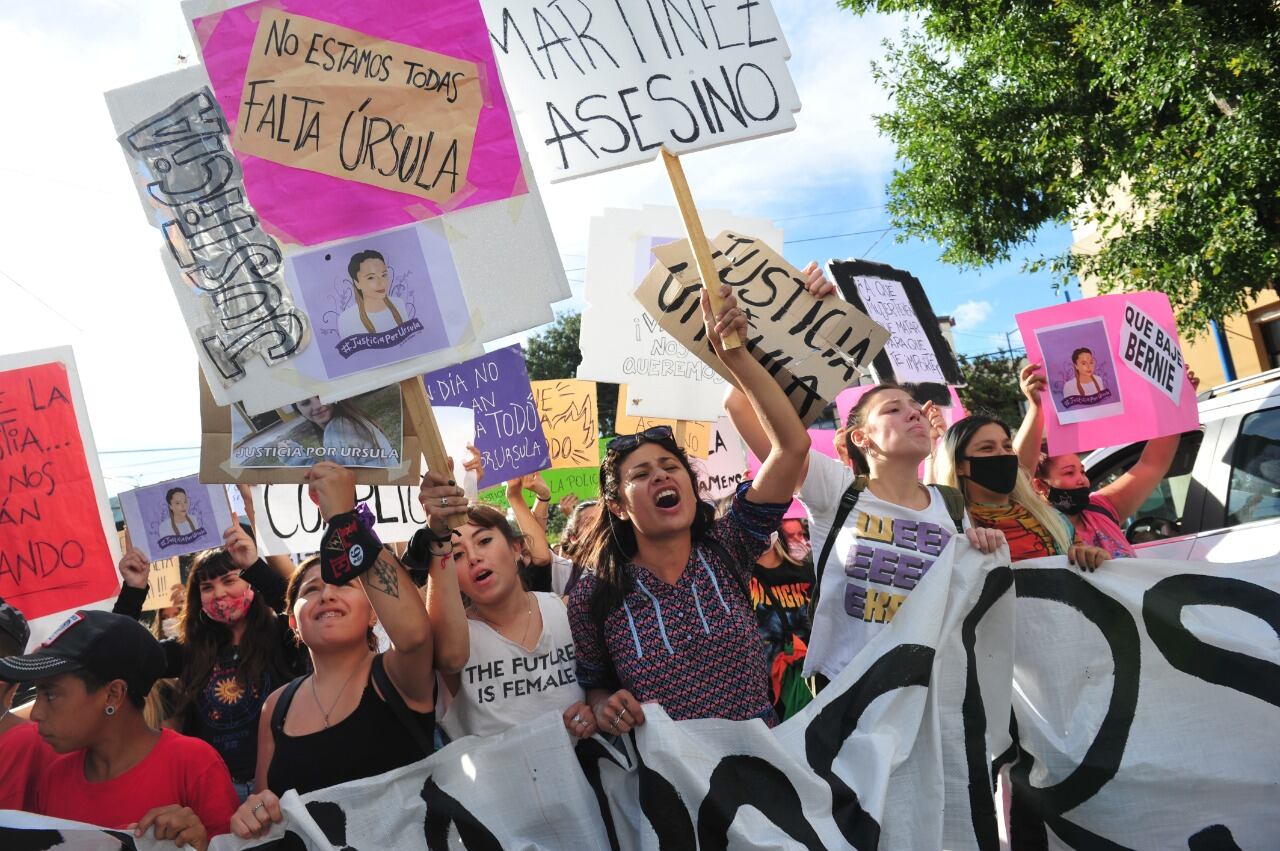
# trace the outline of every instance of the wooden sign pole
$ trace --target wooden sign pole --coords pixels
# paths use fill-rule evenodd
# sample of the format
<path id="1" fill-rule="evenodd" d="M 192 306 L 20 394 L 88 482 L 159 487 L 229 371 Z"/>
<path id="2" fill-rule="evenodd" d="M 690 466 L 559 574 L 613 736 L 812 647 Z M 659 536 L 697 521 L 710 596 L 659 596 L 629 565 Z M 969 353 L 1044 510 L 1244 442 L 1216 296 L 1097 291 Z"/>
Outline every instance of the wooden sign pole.
<path id="1" fill-rule="evenodd" d="M 703 286 L 707 289 L 711 306 L 714 312 L 719 312 L 722 304 L 718 287 L 707 285 L 718 283 L 718 274 L 712 258 L 712 253 L 678 156 L 671 154 L 664 148 L 661 154 L 668 173 Z M 743 344 L 739 335 L 735 332 L 722 337 L 723 348 L 727 350 L 738 348 Z"/>
<path id="2" fill-rule="evenodd" d="M 428 470 L 433 471 L 451 470 L 448 461 L 448 456 L 421 377 L 415 377 L 400 381 L 401 392 L 420 446 L 427 460 Z M 457 514 L 449 516 L 449 526 L 453 529 L 459 528 L 467 522 L 464 514 Z"/>

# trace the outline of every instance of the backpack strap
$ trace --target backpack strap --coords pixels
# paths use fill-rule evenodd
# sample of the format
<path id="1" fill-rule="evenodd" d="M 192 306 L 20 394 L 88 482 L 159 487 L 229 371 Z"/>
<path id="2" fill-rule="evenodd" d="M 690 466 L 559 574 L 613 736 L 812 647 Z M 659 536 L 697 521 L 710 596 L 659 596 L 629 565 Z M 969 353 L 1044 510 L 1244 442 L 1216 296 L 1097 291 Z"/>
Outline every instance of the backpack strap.
<path id="1" fill-rule="evenodd" d="M 1082 513 L 1088 511 L 1101 514 L 1109 518 L 1118 526 L 1122 525 L 1118 516 L 1111 510 L 1104 506 L 1095 504 L 1091 502 L 1083 507 Z"/>
<path id="2" fill-rule="evenodd" d="M 288 710 L 297 691 L 308 675 L 304 674 L 293 679 L 285 686 L 273 709 L 270 725 L 274 738 L 283 734 L 283 727 Z"/>
<path id="3" fill-rule="evenodd" d="M 811 622 L 816 615 L 824 569 L 827 561 L 834 546 L 835 540 L 856 505 L 862 491 L 866 488 L 867 480 L 864 475 L 857 475 L 842 495 L 821 553 L 815 565 L 815 580 L 812 587 L 809 605 L 809 613 Z"/>
<path id="4" fill-rule="evenodd" d="M 409 735 L 419 747 L 424 756 L 430 756 L 434 751 L 434 715 L 429 723 L 422 713 L 413 712 L 408 706 L 387 673 L 384 666 L 384 655 L 380 653 L 375 656 L 371 670 L 371 677 L 383 699 Z"/>
<path id="5" fill-rule="evenodd" d="M 936 489 L 942 498 L 947 511 L 958 533 L 962 533 L 964 529 L 964 520 L 966 508 L 966 504 L 963 494 L 957 489 L 948 485 L 934 484 L 928 487 Z"/>

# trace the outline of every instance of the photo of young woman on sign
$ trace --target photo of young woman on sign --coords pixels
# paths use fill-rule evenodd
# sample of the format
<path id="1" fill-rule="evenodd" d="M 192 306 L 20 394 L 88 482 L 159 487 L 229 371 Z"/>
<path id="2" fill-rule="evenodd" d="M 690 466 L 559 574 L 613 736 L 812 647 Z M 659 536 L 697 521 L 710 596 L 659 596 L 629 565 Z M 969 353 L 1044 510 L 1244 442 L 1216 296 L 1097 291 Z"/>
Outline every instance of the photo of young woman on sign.
<path id="1" fill-rule="evenodd" d="M 1046 366 L 1049 396 L 1060 424 L 1071 424 L 1113 416 L 1124 412 L 1110 340 L 1102 317 L 1093 318 L 1037 329 L 1035 334 L 1041 348 Z"/>
<path id="2" fill-rule="evenodd" d="M 254 419 L 235 409 L 232 419 L 232 465 L 238 467 L 286 467 L 309 466 L 321 460 L 330 460 L 348 467 L 387 468 L 399 466 L 402 455 L 402 410 L 399 386 L 389 386 L 348 399 L 327 403 L 314 396 L 276 411 L 277 422 L 255 431 Z"/>

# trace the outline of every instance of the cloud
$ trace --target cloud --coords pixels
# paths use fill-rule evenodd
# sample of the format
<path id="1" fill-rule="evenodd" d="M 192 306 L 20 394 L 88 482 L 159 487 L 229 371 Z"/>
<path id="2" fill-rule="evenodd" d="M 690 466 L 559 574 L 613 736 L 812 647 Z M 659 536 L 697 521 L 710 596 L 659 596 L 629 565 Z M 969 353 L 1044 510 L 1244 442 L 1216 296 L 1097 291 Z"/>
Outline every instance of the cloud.
<path id="1" fill-rule="evenodd" d="M 952 310 L 951 314 L 955 322 L 956 331 L 969 331 L 983 324 L 992 313 L 993 305 L 987 301 L 971 301 L 960 303 Z"/>

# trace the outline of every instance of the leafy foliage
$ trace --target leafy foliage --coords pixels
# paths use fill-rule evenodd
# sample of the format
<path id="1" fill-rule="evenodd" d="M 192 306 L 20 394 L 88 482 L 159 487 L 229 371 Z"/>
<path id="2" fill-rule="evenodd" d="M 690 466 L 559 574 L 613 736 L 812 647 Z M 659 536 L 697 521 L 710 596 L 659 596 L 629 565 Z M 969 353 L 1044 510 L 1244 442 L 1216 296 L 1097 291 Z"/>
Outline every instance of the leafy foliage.
<path id="1" fill-rule="evenodd" d="M 959 387 L 958 391 L 966 410 L 974 414 L 984 414 L 998 419 L 1015 431 L 1023 416 L 1021 405 L 1023 397 L 1018 380 L 1021 358 L 1000 353 L 973 357 L 959 356 L 962 376 L 967 386 Z"/>
<path id="2" fill-rule="evenodd" d="M 874 71 L 895 102 L 895 110 L 876 119 L 896 144 L 903 164 L 891 181 L 889 210 L 904 234 L 932 239 L 943 246 L 946 261 L 975 266 L 1004 260 L 1046 223 L 1088 222 L 1107 238 L 1099 253 L 1043 257 L 1028 265 L 1053 270 L 1064 284 L 1072 274 L 1096 277 L 1104 291 L 1126 286 L 1165 291 L 1188 331 L 1244 309 L 1252 295 L 1280 283 L 1280 5 L 1270 0 L 1232 0 L 1137 3 L 1120 0 L 839 0 L 849 10 L 916 14 L 920 27 L 905 33 Z M 1116 203 L 1126 193 L 1134 204 Z"/>
<path id="3" fill-rule="evenodd" d="M 531 380 L 545 380 L 575 377 L 577 368 L 583 358 L 580 349 L 581 315 L 575 312 L 560 314 L 543 332 L 530 337 L 524 347 L 527 369 Z M 613 434 L 618 398 L 618 384 L 599 382 L 597 386 L 598 408 L 598 420 L 603 435 Z"/>

